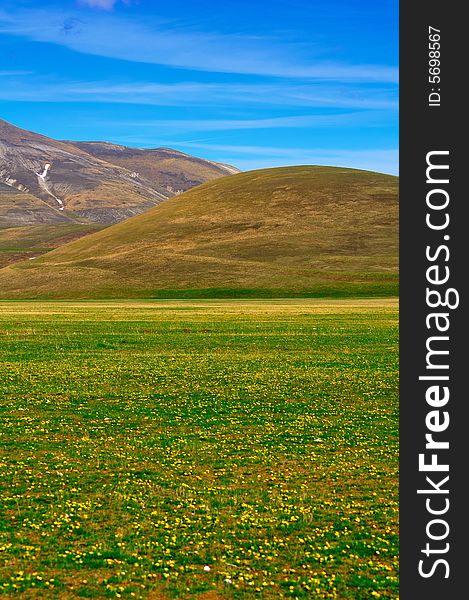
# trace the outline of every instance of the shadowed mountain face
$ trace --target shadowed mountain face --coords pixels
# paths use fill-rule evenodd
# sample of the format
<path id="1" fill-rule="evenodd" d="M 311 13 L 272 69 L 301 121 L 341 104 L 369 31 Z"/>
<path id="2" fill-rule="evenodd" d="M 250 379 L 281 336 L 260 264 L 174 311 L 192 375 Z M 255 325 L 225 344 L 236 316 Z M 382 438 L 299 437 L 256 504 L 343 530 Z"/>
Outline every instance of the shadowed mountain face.
<path id="1" fill-rule="evenodd" d="M 169 198 L 196 185 L 238 171 L 233 168 L 199 159 L 168 149 L 143 150 L 133 149 L 102 142 L 70 142 L 60 141 L 18 128 L 0 119 L 0 228 L 50 223 L 107 224 L 116 223 L 143 212 Z"/>
<path id="2" fill-rule="evenodd" d="M 196 294 L 217 293 L 284 294 L 388 295 L 397 293 L 398 249 L 398 178 L 389 175 L 343 168 L 303 166 L 270 169 L 241 173 L 204 184 L 158 205 L 145 213 L 63 246 L 32 261 L 26 261 L 0 270 L 0 297 L 47 298 L 148 297 L 196 290 Z"/>

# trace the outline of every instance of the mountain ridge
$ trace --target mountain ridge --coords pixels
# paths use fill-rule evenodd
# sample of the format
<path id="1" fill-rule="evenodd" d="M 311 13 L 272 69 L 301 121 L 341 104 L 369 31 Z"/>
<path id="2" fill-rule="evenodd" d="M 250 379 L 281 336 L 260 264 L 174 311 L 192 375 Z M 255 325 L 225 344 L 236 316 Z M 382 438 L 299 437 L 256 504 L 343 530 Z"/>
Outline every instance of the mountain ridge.
<path id="1" fill-rule="evenodd" d="M 17 127 L 0 118 L 0 183 L 16 189 L 19 194 L 12 206 L 3 185 L 0 191 L 0 227 L 9 227 L 47 223 L 98 223 L 108 225 L 138 214 L 175 195 L 199 184 L 232 173 L 235 169 L 171 150 L 132 148 L 113 144 L 111 149 L 107 142 L 77 142 L 66 140 L 58 140 Z M 116 147 L 120 149 L 121 157 L 114 156 Z M 31 196 L 35 197 L 39 202 L 32 201 Z"/>

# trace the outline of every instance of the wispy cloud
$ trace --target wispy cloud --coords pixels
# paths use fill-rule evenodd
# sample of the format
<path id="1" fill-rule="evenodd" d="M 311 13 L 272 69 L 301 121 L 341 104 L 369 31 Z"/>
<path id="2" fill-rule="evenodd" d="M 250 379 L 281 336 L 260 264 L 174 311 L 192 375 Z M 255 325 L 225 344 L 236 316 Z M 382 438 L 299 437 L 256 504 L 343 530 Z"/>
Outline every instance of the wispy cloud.
<path id="1" fill-rule="evenodd" d="M 189 132 L 243 130 L 268 129 L 322 128 L 345 127 L 379 127 L 390 123 L 389 113 L 382 111 L 360 111 L 326 115 L 322 114 L 253 119 L 220 119 L 180 120 L 140 120 L 115 122 L 114 125 L 138 128 L 146 131 L 145 136 L 134 136 L 135 142 L 153 139 L 149 133 L 153 129 L 157 131 L 165 130 L 165 132 Z M 113 122 L 107 122 L 106 126 L 112 126 Z"/>
<path id="2" fill-rule="evenodd" d="M 218 103 L 240 100 L 244 103 L 257 103 L 277 105 L 330 107 L 371 109 L 398 109 L 397 90 L 375 87 L 364 90 L 350 84 L 346 86 L 336 87 L 325 84 L 320 85 L 293 85 L 289 82 L 285 86 L 280 83 L 266 84 L 259 83 L 242 84 L 183 82 L 171 84 L 159 84 L 144 82 L 138 82 L 115 84 L 103 82 L 91 82 L 65 86 L 66 93 L 79 95 L 83 101 L 87 95 L 90 99 L 103 98 L 109 101 L 156 104 L 163 104 L 168 101 L 177 104 L 196 104 L 210 102 Z"/>
<path id="3" fill-rule="evenodd" d="M 135 18 L 131 21 L 116 14 L 96 14 L 90 19 L 80 12 L 72 14 L 50 9 L 19 9 L 11 13 L 0 12 L 0 32 L 12 34 L 36 41 L 55 43 L 79 52 L 129 61 L 163 65 L 201 71 L 260 75 L 274 77 L 305 78 L 313 80 L 351 82 L 376 82 L 397 83 L 398 69 L 394 66 L 366 64 L 343 64 L 317 60 L 306 52 L 304 45 L 252 36 L 196 31 L 164 22 L 153 21 L 151 26 Z"/>
<path id="4" fill-rule="evenodd" d="M 0 76 L 9 77 L 22 76 L 31 74 L 31 71 L 19 70 L 0 70 Z"/>
<path id="5" fill-rule="evenodd" d="M 365 153 L 373 152 L 377 152 L 384 156 L 393 156 L 397 150 L 392 149 L 388 150 L 352 150 L 348 149 L 344 150 L 329 149 L 323 148 L 310 148 L 273 146 L 269 147 L 264 146 L 250 145 L 208 144 L 196 142 L 185 142 L 180 144 L 186 147 L 209 150 L 241 154 L 251 154 L 255 155 L 262 154 L 265 156 L 295 156 L 302 155 L 306 157 L 310 157 L 319 154 L 323 156 L 335 156 L 338 152 L 345 153 L 356 156 L 361 156 Z"/>
<path id="6" fill-rule="evenodd" d="M 43 77 L 31 77 L 26 80 L 20 79 L 0 87 L 0 99 L 16 101 L 77 102 L 95 102 L 179 106 L 222 105 L 237 102 L 244 105 L 267 105 L 283 107 L 287 106 L 294 107 L 350 109 L 385 111 L 396 111 L 398 107 L 396 91 L 373 86 L 363 90 L 353 85 L 338 87 L 323 85 L 292 85 L 288 83 L 254 83 L 250 84 L 182 82 L 172 83 L 152 83 L 137 81 L 130 83 L 52 81 Z"/>

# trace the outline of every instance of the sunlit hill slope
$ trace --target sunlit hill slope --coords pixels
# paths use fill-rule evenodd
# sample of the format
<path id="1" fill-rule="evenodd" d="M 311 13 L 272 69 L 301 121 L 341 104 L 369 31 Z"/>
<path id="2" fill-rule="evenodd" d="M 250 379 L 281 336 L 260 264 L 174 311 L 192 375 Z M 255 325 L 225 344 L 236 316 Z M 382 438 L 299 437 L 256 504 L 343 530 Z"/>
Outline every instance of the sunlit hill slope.
<path id="1" fill-rule="evenodd" d="M 246 172 L 209 182 L 164 202 L 145 213 L 65 245 L 34 260 L 25 261 L 0 270 L 0 298 L 62 298 L 261 295 L 391 295 L 397 293 L 398 243 L 398 177 L 344 168 L 309 166 L 298 166 Z"/>

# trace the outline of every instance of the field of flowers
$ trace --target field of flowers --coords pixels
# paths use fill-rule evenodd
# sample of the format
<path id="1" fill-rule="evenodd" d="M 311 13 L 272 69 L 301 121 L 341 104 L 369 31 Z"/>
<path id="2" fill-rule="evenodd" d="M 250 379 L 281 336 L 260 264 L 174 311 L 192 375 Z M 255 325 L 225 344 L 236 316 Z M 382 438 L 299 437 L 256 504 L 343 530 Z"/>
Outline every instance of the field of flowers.
<path id="1" fill-rule="evenodd" d="M 196 598 L 205 600 L 248 598 L 351 599 L 398 598 L 398 353 L 397 300 L 322 300 L 209 301 L 1 302 L 0 321 L 0 357 L 2 515 L 0 521 L 0 596 L 6 598 Z"/>

